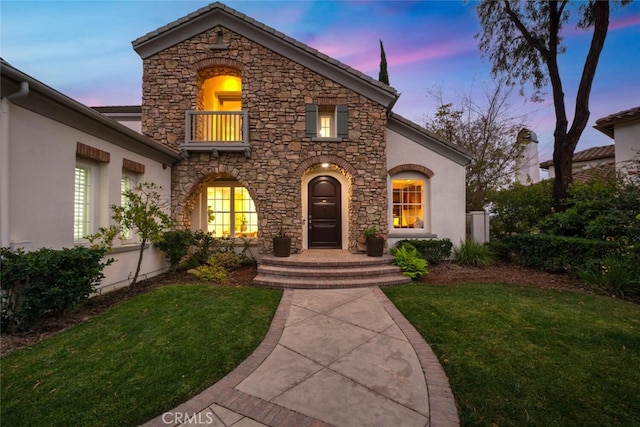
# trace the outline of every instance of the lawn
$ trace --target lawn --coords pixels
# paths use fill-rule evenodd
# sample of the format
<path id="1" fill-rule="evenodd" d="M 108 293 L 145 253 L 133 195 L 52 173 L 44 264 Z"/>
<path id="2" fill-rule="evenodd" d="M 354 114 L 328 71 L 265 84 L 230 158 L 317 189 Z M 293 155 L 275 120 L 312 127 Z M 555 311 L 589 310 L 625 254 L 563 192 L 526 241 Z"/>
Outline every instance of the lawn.
<path id="1" fill-rule="evenodd" d="M 511 285 L 485 284 L 438 286 L 411 285 L 383 290 L 431 345 L 449 376 L 463 426 L 518 425 L 555 426 L 640 426 L 640 306 L 610 298 L 580 293 Z"/>
<path id="2" fill-rule="evenodd" d="M 1 414 L 2 426 L 66 426 L 75 425 L 98 426 L 135 426 L 176 406 L 216 382 L 243 360 L 258 346 L 267 331 L 281 297 L 281 291 L 246 287 L 218 287 L 202 285 L 173 285 L 162 287 L 123 303 L 88 321 L 30 347 L 15 351 L 1 360 Z"/>

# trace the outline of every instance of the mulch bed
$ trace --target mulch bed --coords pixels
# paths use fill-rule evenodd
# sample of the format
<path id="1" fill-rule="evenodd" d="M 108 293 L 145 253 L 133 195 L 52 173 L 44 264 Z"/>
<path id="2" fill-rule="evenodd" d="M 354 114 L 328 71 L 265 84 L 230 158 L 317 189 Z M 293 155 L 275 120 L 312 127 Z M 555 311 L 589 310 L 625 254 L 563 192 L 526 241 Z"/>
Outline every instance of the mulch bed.
<path id="1" fill-rule="evenodd" d="M 204 283 L 183 272 L 164 274 L 138 283 L 134 288 L 124 288 L 90 299 L 81 307 L 69 313 L 64 317 L 52 317 L 43 319 L 39 325 L 30 331 L 11 334 L 2 334 L 0 341 L 0 355 L 4 356 L 13 350 L 31 345 L 47 337 L 92 318 L 111 307 L 163 285 L 179 283 L 187 284 Z M 448 263 L 429 265 L 429 273 L 420 281 L 427 285 L 438 285 L 461 284 L 466 282 L 483 283 L 504 283 L 532 285 L 548 288 L 588 292 L 589 288 L 578 280 L 567 275 L 553 274 L 529 269 L 509 264 L 498 264 L 484 268 L 471 267 Z M 256 265 L 251 265 L 231 273 L 225 286 L 245 286 L 251 283 L 257 272 Z"/>

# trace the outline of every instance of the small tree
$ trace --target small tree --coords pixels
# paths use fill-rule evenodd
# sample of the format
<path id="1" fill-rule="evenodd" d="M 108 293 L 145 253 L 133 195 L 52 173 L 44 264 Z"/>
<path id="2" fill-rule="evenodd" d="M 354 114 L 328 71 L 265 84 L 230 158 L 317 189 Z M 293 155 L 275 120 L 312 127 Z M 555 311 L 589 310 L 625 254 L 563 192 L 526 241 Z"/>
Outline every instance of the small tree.
<path id="1" fill-rule="evenodd" d="M 470 152 L 472 156 L 471 164 L 467 167 L 466 180 L 466 199 L 468 211 L 484 209 L 492 193 L 510 183 L 514 175 L 516 164 L 523 151 L 523 145 L 515 143 L 518 132 L 525 125 L 523 117 L 516 117 L 509 103 L 512 90 L 501 81 L 495 81 L 493 87 L 484 88 L 484 99 L 474 99 L 471 95 L 459 94 L 455 103 L 445 103 L 441 93 L 437 90 L 429 93 L 440 105 L 433 117 L 427 117 L 425 127 L 445 139 L 454 143 Z"/>
<path id="2" fill-rule="evenodd" d="M 134 189 L 123 192 L 125 200 L 122 206 L 112 205 L 113 214 L 112 218 L 116 224 L 106 228 L 101 228 L 98 233 L 88 237 L 89 241 L 102 240 L 102 246 L 110 247 L 114 238 L 118 235 L 123 236 L 128 230 L 136 233 L 140 239 L 139 256 L 135 272 L 130 286 L 134 286 L 137 282 L 143 257 L 145 246 L 149 243 L 155 243 L 160 241 L 164 230 L 171 227 L 173 223 L 169 215 L 165 213 L 163 209 L 167 204 L 163 202 L 161 192 L 163 188 L 153 183 L 140 183 Z"/>

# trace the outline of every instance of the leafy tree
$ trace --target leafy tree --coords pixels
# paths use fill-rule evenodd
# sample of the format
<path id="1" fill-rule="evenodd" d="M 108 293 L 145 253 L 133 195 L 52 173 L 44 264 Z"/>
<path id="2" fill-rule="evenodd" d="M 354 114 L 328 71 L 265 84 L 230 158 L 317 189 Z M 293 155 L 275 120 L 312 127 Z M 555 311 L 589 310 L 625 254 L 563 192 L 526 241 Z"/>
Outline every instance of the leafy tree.
<path id="1" fill-rule="evenodd" d="M 380 45 L 381 57 L 380 62 L 379 81 L 388 85 L 390 84 L 389 82 L 389 78 L 387 68 L 386 54 L 385 53 L 383 43 L 381 39 L 380 41 Z"/>
<path id="2" fill-rule="evenodd" d="M 161 241 L 164 230 L 171 227 L 173 223 L 170 217 L 163 209 L 165 205 L 161 194 L 162 188 L 154 183 L 142 183 L 137 185 L 135 189 L 122 192 L 126 202 L 122 206 L 112 205 L 113 214 L 112 218 L 116 224 L 106 228 L 101 228 L 99 232 L 87 238 L 91 241 L 101 240 L 102 246 L 110 248 L 113 240 L 118 234 L 122 237 L 132 230 L 138 235 L 140 242 L 138 260 L 135 273 L 130 286 L 134 286 L 137 282 L 143 258 L 145 246 L 149 243 L 156 243 Z"/>
<path id="3" fill-rule="evenodd" d="M 491 225 L 490 230 L 492 239 L 499 238 L 513 234 L 527 234 L 538 231 L 539 222 L 553 212 L 552 180 L 544 180 L 527 186 L 515 181 L 510 187 L 496 193 L 492 198 L 491 209 Z"/>
<path id="4" fill-rule="evenodd" d="M 457 104 L 445 103 L 442 98 L 442 94 L 437 91 L 429 93 L 440 105 L 434 116 L 426 119 L 425 127 L 443 138 L 456 144 L 470 152 L 473 158 L 466 172 L 467 210 L 482 210 L 493 192 L 509 184 L 513 178 L 517 159 L 521 156 L 524 146 L 516 143 L 517 135 L 524 125 L 521 118 L 514 117 L 509 101 L 512 90 L 499 80 L 492 88 L 484 88 L 484 101 L 475 101 L 471 95 L 458 95 Z"/>
<path id="5" fill-rule="evenodd" d="M 567 198 L 569 185 L 572 181 L 572 166 L 573 154 L 589 118 L 589 99 L 592 85 L 601 52 L 606 38 L 609 23 L 610 1 L 593 1 L 579 2 L 575 8 L 569 0 L 553 1 L 482 0 L 476 7 L 482 30 L 476 36 L 479 40 L 479 49 L 493 61 L 492 74 L 504 75 L 508 84 L 531 82 L 534 89 L 534 98 L 539 98 L 542 88 L 550 81 L 555 112 L 554 148 L 553 159 L 556 177 L 554 183 L 554 204 L 557 211 L 565 208 L 563 201 Z M 583 29 L 593 28 L 591 42 L 584 63 L 575 101 L 573 122 L 569 125 L 565 103 L 563 83 L 558 64 L 558 55 L 564 53 L 566 49 L 562 44 L 562 30 L 573 11 L 577 16 L 577 27 Z M 622 5 L 627 4 L 631 0 L 621 0 Z"/>

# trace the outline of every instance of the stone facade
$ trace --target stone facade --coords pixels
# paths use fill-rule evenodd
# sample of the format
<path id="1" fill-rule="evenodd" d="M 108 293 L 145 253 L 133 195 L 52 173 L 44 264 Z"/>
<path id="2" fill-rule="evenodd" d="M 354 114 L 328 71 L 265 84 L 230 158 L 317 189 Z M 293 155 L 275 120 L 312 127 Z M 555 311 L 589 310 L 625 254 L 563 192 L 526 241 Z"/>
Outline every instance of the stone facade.
<path id="1" fill-rule="evenodd" d="M 220 74 L 242 76 L 242 108 L 248 110 L 251 151 L 250 159 L 242 153 L 221 152 L 217 158 L 209 153 L 186 153 L 172 171 L 172 212 L 182 226 L 189 227 L 196 196 L 208 182 L 217 178 L 232 177 L 247 188 L 255 204 L 259 220 L 258 246 L 263 254 L 271 252 L 271 238 L 282 225 L 291 236 L 294 253 L 302 249 L 302 235 L 305 231 L 302 212 L 301 178 L 324 161 L 330 163 L 332 169 L 346 176 L 350 185 L 347 189 L 349 201 L 348 218 L 343 218 L 343 227 L 348 227 L 348 250 L 357 252 L 363 230 L 374 223 L 383 233 L 387 233 L 386 107 L 250 40 L 223 27 L 218 26 L 144 59 L 143 82 L 142 129 L 144 134 L 174 149 L 179 149 L 185 138 L 185 110 L 197 110 L 202 104 L 201 87 L 204 79 Z M 347 104 L 348 108 L 348 137 L 338 141 L 305 137 L 305 105 L 311 103 L 327 105 Z"/>

